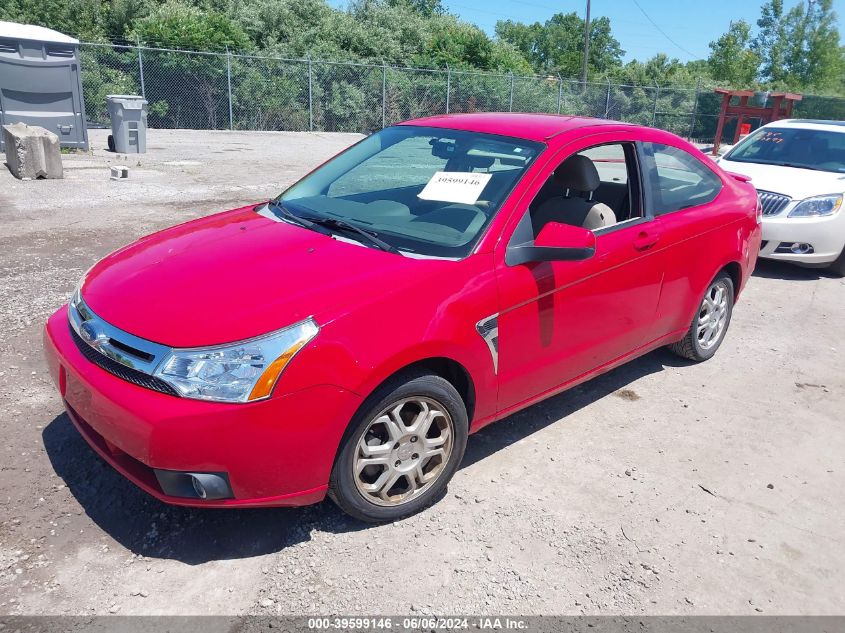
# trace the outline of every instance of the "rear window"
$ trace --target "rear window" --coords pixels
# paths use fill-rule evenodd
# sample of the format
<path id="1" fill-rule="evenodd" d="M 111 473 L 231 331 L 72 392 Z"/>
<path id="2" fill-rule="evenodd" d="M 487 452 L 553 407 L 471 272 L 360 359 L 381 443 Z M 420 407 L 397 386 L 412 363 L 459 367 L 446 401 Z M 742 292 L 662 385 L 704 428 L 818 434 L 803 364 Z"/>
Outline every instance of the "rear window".
<path id="1" fill-rule="evenodd" d="M 649 177 L 649 184 L 654 215 L 661 215 L 708 203 L 715 199 L 722 187 L 722 181 L 718 176 L 700 161 L 685 151 L 671 146 L 653 143 L 643 143 Z"/>

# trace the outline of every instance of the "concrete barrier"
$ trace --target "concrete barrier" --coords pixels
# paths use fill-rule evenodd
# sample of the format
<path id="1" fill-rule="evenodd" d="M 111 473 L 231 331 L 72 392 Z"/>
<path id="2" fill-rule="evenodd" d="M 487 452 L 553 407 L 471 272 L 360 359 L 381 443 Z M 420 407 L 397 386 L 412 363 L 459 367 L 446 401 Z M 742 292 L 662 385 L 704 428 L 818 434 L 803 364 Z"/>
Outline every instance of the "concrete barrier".
<path id="1" fill-rule="evenodd" d="M 22 122 L 3 126 L 4 141 L 7 165 L 15 177 L 22 180 L 39 179 L 63 179 L 63 172 L 59 140 L 57 135 L 41 127 L 27 125 Z"/>

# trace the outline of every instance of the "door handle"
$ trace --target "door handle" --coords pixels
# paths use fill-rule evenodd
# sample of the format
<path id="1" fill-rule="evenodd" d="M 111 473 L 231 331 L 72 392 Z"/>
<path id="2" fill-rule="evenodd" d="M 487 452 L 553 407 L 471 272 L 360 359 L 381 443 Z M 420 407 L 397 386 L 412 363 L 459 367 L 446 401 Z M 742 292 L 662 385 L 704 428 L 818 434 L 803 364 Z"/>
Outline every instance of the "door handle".
<path id="1" fill-rule="evenodd" d="M 649 249 L 657 243 L 659 239 L 659 235 L 655 234 L 650 234 L 645 231 L 641 231 L 635 239 L 633 244 L 635 249 L 641 251 Z"/>

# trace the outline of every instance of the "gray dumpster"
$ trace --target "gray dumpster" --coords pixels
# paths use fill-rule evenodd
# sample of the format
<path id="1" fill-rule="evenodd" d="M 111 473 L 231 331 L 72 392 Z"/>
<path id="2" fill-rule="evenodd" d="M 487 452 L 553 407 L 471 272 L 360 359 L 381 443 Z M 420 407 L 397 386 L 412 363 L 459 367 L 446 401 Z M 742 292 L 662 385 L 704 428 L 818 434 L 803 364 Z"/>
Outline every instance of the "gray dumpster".
<path id="1" fill-rule="evenodd" d="M 120 153 L 146 153 L 146 136 L 148 103 L 142 96 L 126 95 L 107 95 L 107 102 L 112 128 L 112 134 L 109 138 L 109 150 Z"/>
<path id="2" fill-rule="evenodd" d="M 79 45 L 78 40 L 53 30 L 37 26 L 0 21 L 0 126 L 18 123 L 42 127 L 57 135 L 62 147 L 88 150 L 85 110 L 80 78 Z M 0 134 L 0 150 L 3 150 L 3 138 Z"/>

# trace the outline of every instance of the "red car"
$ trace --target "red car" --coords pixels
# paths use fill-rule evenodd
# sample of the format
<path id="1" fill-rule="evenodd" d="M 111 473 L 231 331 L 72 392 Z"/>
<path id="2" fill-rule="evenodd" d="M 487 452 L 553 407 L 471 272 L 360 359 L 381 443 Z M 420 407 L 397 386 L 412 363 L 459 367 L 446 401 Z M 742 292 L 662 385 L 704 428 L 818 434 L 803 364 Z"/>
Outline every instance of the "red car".
<path id="1" fill-rule="evenodd" d="M 311 504 L 329 495 L 347 513 L 367 521 L 391 521 L 419 510 L 437 499 L 460 464 L 469 433 L 663 345 L 696 362 L 713 356 L 726 334 L 735 301 L 754 268 L 759 247 L 761 214 L 755 191 L 745 178 L 724 172 L 690 144 L 665 131 L 602 120 L 555 115 L 490 113 L 440 116 L 403 123 L 371 135 L 313 171 L 274 200 L 191 221 L 144 238 L 109 255 L 89 270 L 69 303 L 49 318 L 43 340 L 49 365 L 73 424 L 103 458 L 143 489 L 164 502 L 191 506 L 232 507 Z"/>

